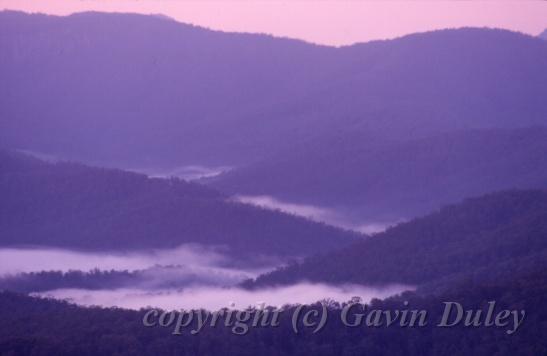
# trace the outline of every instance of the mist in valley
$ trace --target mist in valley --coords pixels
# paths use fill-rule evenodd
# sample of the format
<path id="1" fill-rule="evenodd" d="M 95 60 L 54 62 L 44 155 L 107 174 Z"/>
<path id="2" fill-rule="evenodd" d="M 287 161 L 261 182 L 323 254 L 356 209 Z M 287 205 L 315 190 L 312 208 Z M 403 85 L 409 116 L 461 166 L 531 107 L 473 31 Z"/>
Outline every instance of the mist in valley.
<path id="1" fill-rule="evenodd" d="M 190 181 L 196 181 L 205 178 L 210 178 L 215 177 L 232 169 L 234 167 L 228 166 L 216 166 L 194 165 L 187 165 L 185 166 L 175 167 L 167 169 L 153 169 L 149 168 L 145 169 L 129 169 L 129 171 L 133 171 L 145 174 L 152 178 L 166 178 L 175 177 Z"/>
<path id="2" fill-rule="evenodd" d="M 404 219 L 389 222 L 385 221 L 372 221 L 360 220 L 354 216 L 349 216 L 334 208 L 299 203 L 287 202 L 268 195 L 251 196 L 243 195 L 235 195 L 233 199 L 239 202 L 253 205 L 272 210 L 277 210 L 286 213 L 306 218 L 318 222 L 324 223 L 368 235 L 379 233 L 384 231 L 391 226 L 403 221 Z"/>
<path id="3" fill-rule="evenodd" d="M 326 299 L 342 302 L 358 296 L 367 301 L 373 298 L 384 298 L 414 287 L 394 284 L 378 287 L 346 284 L 340 285 L 300 282 L 288 286 L 270 287 L 251 290 L 238 286 L 244 281 L 271 270 L 277 266 L 268 265 L 252 268 L 237 267 L 237 262 L 213 249 L 195 245 L 187 245 L 171 250 L 155 250 L 123 253 L 115 252 L 91 252 L 46 248 L 0 248 L 0 287 L 13 290 L 19 288 L 36 296 L 56 298 L 88 306 L 92 305 L 138 309 L 149 306 L 165 309 L 202 309 L 215 310 L 226 307 L 244 308 L 261 304 L 280 307 L 287 304 L 304 304 Z M 88 288 L 81 288 L 82 283 Z"/>
<path id="4" fill-rule="evenodd" d="M 195 286 L 231 286 L 270 270 L 276 266 L 272 260 L 263 260 L 263 264 L 243 265 L 213 248 L 194 245 L 184 245 L 172 250 L 156 250 L 125 252 L 92 252 L 47 248 L 0 248 L 0 289 L 8 289 L 25 291 L 39 291 L 59 287 L 93 286 L 94 289 L 129 287 L 143 290 Z"/>
<path id="5" fill-rule="evenodd" d="M 236 287 L 224 288 L 209 286 L 197 286 L 175 290 L 170 289 L 160 290 L 125 289 L 100 290 L 62 289 L 33 294 L 40 296 L 68 300 L 77 304 L 89 306 L 97 305 L 109 307 L 119 307 L 137 310 L 148 306 L 170 310 L 184 309 L 186 310 L 195 309 L 218 310 L 222 308 L 244 309 L 248 307 L 258 307 L 262 305 L 278 307 L 296 304 L 309 304 L 323 300 L 332 300 L 340 302 L 350 301 L 354 297 L 360 297 L 365 303 L 375 298 L 382 299 L 402 292 L 406 290 L 413 290 L 412 286 L 396 285 L 388 285 L 384 287 L 369 287 L 361 285 L 346 285 L 336 286 L 324 284 L 299 283 L 294 285 L 272 288 L 266 288 L 255 290 L 248 290 Z"/>

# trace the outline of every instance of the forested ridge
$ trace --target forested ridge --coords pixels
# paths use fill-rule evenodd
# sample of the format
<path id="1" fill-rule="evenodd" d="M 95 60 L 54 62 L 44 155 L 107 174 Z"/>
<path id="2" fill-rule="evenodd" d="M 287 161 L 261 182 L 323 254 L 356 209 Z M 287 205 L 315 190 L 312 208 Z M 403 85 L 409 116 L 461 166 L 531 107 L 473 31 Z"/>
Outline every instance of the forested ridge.
<path id="1" fill-rule="evenodd" d="M 11 151 L 0 151 L 0 246 L 32 245 L 67 248 L 81 248 L 100 250 L 137 250 L 145 248 L 163 248 L 174 247 L 187 243 L 224 246 L 235 256 L 246 256 L 250 259 L 259 255 L 300 256 L 340 246 L 357 239 L 357 235 L 333 227 L 292 216 L 230 201 L 227 197 L 209 188 L 175 178 L 170 179 L 150 178 L 144 175 L 113 169 L 96 168 L 69 162 L 49 163 Z"/>
<path id="2" fill-rule="evenodd" d="M 271 195 L 281 200 L 325 207 L 335 207 L 358 221 L 397 221 L 427 214 L 447 204 L 454 204 L 467 197 L 478 196 L 495 191 L 515 188 L 526 189 L 547 189 L 547 128 L 538 126 L 518 129 L 485 129 L 463 130 L 404 140 L 387 140 L 365 134 L 333 134 L 330 139 L 309 141 L 256 163 L 226 172 L 209 180 L 210 185 L 224 192 L 243 195 Z"/>
<path id="3" fill-rule="evenodd" d="M 398 283 L 420 285 L 469 276 L 476 272 L 476 279 L 496 278 L 521 270 L 531 271 L 545 268 L 544 257 L 547 251 L 547 190 L 510 190 L 467 199 L 459 204 L 447 206 L 432 214 L 403 223 L 350 246 L 322 255 L 311 256 L 301 263 L 296 263 L 261 276 L 254 281 L 248 281 L 245 285 L 252 287 L 280 284 L 288 284 L 304 280 L 313 282 L 372 284 Z"/>

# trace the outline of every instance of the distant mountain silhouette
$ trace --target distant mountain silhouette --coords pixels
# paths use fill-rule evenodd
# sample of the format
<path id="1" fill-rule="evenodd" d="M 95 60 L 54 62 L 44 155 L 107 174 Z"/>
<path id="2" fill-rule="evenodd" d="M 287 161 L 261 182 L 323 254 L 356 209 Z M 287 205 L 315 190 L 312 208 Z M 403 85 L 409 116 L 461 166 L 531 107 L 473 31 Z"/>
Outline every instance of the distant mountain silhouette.
<path id="1" fill-rule="evenodd" d="M 547 29 L 545 30 L 540 34 L 537 36 L 544 39 L 547 39 Z"/>
<path id="2" fill-rule="evenodd" d="M 89 167 L 73 163 L 46 163 L 18 153 L 0 151 L 0 246 L 34 245 L 67 248 L 81 248 L 99 250 L 137 250 L 147 248 L 170 248 L 186 243 L 225 246 L 230 255 L 245 261 L 252 261 L 261 255 L 284 257 L 301 256 L 334 248 L 351 242 L 358 236 L 335 228 L 288 215 L 228 201 L 220 193 L 205 187 L 175 179 L 151 179 L 143 175 L 116 170 Z"/>
<path id="3" fill-rule="evenodd" d="M 503 281 L 507 276 L 544 271 L 547 266 L 547 191 L 519 191 L 515 190 L 491 194 L 477 198 L 468 199 L 459 204 L 446 207 L 435 213 L 402 224 L 343 249 L 320 256 L 312 257 L 300 264 L 295 264 L 259 277 L 256 281 L 247 283 L 251 287 L 279 284 L 290 284 L 302 280 L 336 284 L 353 283 L 370 285 L 392 283 L 398 283 L 422 286 L 432 285 L 436 288 L 447 288 L 456 280 Z"/>
<path id="4" fill-rule="evenodd" d="M 155 166 L 170 167 L 188 164 L 240 166 L 261 160 L 298 143 L 327 139 L 334 133 L 398 139 L 415 138 L 456 129 L 525 127 L 544 124 L 547 116 L 547 43 L 533 37 L 501 30 L 473 29 L 446 30 L 412 35 L 389 41 L 378 41 L 340 48 L 312 45 L 304 42 L 261 35 L 223 33 L 178 23 L 154 16 L 122 14 L 85 13 L 62 17 L 4 12 L 0 15 L 0 139 L 4 147 L 30 150 L 105 165 L 128 168 Z"/>
<path id="5" fill-rule="evenodd" d="M 357 219 L 373 221 L 390 221 L 422 215 L 449 203 L 454 203 L 466 197 L 484 194 L 492 191 L 515 188 L 547 188 L 547 128 L 536 127 L 525 129 L 491 129 L 455 131 L 413 140 L 387 141 L 360 135 L 334 135 L 328 140 L 317 140 L 268 158 L 261 162 L 228 172 L 211 180 L 209 184 L 223 191 L 244 195 L 271 195 L 282 200 L 329 207 L 336 207 Z"/>

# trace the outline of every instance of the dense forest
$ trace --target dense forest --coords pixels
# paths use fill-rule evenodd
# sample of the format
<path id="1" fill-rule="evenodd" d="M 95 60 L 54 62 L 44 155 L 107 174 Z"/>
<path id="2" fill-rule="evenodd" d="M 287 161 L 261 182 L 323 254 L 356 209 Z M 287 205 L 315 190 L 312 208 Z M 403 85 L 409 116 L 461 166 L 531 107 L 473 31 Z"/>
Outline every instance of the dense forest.
<path id="1" fill-rule="evenodd" d="M 511 190 L 468 199 L 459 204 L 445 207 L 434 213 L 396 226 L 345 248 L 322 255 L 310 257 L 301 263 L 296 263 L 261 276 L 254 281 L 249 281 L 244 285 L 251 287 L 280 284 L 288 284 L 303 280 L 339 284 L 347 283 L 370 284 L 400 283 L 414 285 L 437 284 L 444 280 L 449 284 L 460 278 L 471 278 L 479 281 L 502 278 L 504 274 L 546 269 L 545 257 L 547 252 L 547 191 L 541 190 L 522 191 Z"/>
<path id="2" fill-rule="evenodd" d="M 205 326 L 198 334 L 190 335 L 189 329 L 183 329 L 180 335 L 173 335 L 173 328 L 160 326 L 144 327 L 143 318 L 147 310 L 131 311 L 113 308 L 107 309 L 97 307 L 83 308 L 60 301 L 33 298 L 8 292 L 0 292 L 0 354 L 5 355 L 79 355 L 216 355 L 220 354 L 233 355 L 400 355 L 418 356 L 437 355 L 543 355 L 547 353 L 547 333 L 545 297 L 547 293 L 547 275 L 543 273 L 509 276 L 501 283 L 479 285 L 459 285 L 440 296 L 421 296 L 410 292 L 384 300 L 373 300 L 367 305 L 371 309 L 386 311 L 401 309 L 408 301 L 408 309 L 427 310 L 427 325 L 411 327 L 394 324 L 375 327 L 364 325 L 349 327 L 342 325 L 340 304 L 326 301 L 328 316 L 326 326 L 316 334 L 301 324 L 298 335 L 294 333 L 291 322 L 296 306 L 286 306 L 280 315 L 278 327 L 250 327 L 245 336 L 232 333 L 233 322 L 224 327 L 225 316 L 216 327 Z M 471 308 L 486 311 L 489 302 L 496 301 L 497 309 L 525 310 L 526 316 L 518 330 L 512 334 L 507 334 L 507 327 L 467 327 L 460 325 L 448 328 L 438 327 L 443 309 L 443 302 L 458 302 L 467 310 Z M 304 312 L 312 309 L 319 310 L 319 304 L 304 307 Z"/>
<path id="3" fill-rule="evenodd" d="M 234 256 L 251 260 L 259 255 L 287 257 L 292 256 L 297 257 L 341 246 L 355 240 L 358 235 L 332 227 L 281 213 L 233 202 L 214 190 L 178 179 L 158 179 L 139 174 L 110 169 L 94 168 L 74 163 L 47 163 L 12 151 L 0 151 L 0 246 L 34 245 L 69 248 L 83 248 L 99 250 L 136 250 L 144 248 L 158 248 L 175 247 L 185 243 L 194 243 L 224 246 Z"/>

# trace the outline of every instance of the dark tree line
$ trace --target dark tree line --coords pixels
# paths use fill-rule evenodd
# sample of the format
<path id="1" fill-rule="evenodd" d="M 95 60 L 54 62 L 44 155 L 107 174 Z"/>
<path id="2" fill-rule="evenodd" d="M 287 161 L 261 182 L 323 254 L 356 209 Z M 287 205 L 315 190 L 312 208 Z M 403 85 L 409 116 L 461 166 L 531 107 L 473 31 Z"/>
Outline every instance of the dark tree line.
<path id="1" fill-rule="evenodd" d="M 83 308 L 59 301 L 33 298 L 6 292 L 0 293 L 0 349 L 2 355 L 195 355 L 334 355 L 492 355 L 543 355 L 547 353 L 547 341 L 544 337 L 547 333 L 547 308 L 544 303 L 547 290 L 547 273 L 543 272 L 535 274 L 509 277 L 502 283 L 476 285 L 462 284 L 439 296 L 423 296 L 410 292 L 384 300 L 374 300 L 368 304 L 371 309 L 390 310 L 400 309 L 406 300 L 412 308 L 428 310 L 428 326 L 409 328 L 395 324 L 389 327 L 370 327 L 362 326 L 351 328 L 343 325 L 340 318 L 341 309 L 344 305 L 329 303 L 327 325 L 319 333 L 313 334 L 311 329 L 301 328 L 298 335 L 292 331 L 291 316 L 296 306 L 287 306 L 281 315 L 279 327 L 253 328 L 245 335 L 234 335 L 229 327 L 204 328 L 197 336 L 183 331 L 181 335 L 172 335 L 173 328 L 143 327 L 142 320 L 147 310 L 133 311 L 117 309 Z M 505 309 L 525 310 L 527 314 L 522 326 L 512 335 L 507 335 L 505 328 L 480 327 L 465 327 L 461 325 L 451 328 L 436 328 L 436 321 L 440 320 L 444 301 L 460 302 L 465 308 L 484 309 L 491 300 L 497 301 L 497 307 Z M 320 309 L 319 305 L 310 305 L 303 310 Z"/>

